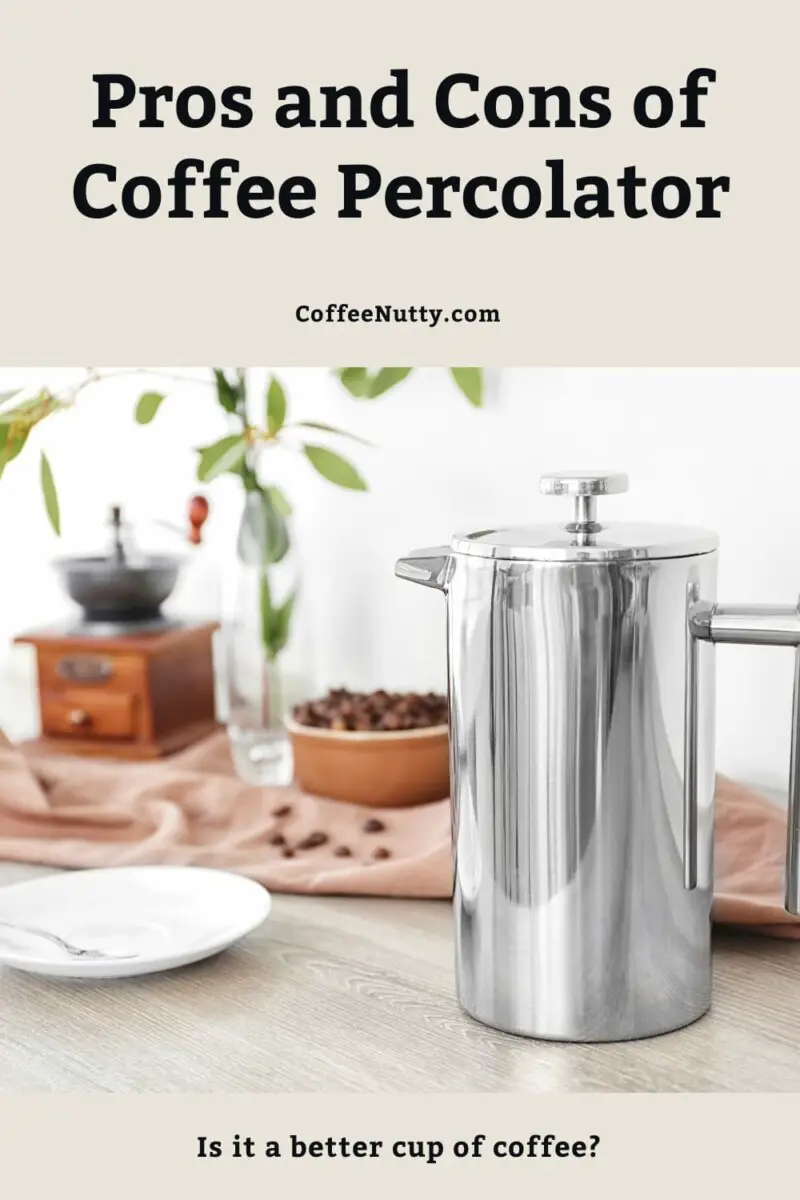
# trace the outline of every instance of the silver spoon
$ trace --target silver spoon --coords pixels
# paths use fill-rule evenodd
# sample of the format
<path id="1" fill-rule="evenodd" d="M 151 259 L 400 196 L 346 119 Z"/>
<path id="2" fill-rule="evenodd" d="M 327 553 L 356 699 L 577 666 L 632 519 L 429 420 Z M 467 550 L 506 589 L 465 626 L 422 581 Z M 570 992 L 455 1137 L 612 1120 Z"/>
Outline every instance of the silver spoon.
<path id="1" fill-rule="evenodd" d="M 51 932 L 36 927 L 12 923 L 7 921 L 0 920 L 0 927 L 45 939 L 56 945 L 71 957 L 89 960 L 116 960 L 137 958 L 137 954 L 126 954 L 110 953 L 93 949 L 82 948 L 70 942 Z"/>

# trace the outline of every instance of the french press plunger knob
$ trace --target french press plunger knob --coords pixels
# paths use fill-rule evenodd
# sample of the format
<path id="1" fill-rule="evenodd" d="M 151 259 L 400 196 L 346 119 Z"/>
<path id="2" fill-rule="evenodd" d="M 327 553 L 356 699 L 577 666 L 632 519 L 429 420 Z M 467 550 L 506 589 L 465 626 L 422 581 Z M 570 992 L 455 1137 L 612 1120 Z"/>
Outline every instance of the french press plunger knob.
<path id="1" fill-rule="evenodd" d="M 544 494 L 558 496 L 573 496 L 575 504 L 573 521 L 566 527 L 569 532 L 590 533 L 599 531 L 601 527 L 596 521 L 596 497 L 627 492 L 629 483 L 627 474 L 620 472 L 582 471 L 563 471 L 542 475 L 539 487 Z"/>

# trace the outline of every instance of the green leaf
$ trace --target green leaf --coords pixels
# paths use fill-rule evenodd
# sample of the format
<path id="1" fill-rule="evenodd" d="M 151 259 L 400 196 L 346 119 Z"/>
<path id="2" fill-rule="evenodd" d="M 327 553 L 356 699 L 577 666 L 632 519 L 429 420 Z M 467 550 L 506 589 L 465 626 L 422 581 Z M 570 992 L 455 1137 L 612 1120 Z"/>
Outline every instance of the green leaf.
<path id="1" fill-rule="evenodd" d="M 13 407 L 0 412 L 0 423 L 23 426 L 29 429 L 54 412 L 66 406 L 45 390 L 39 394 Z"/>
<path id="2" fill-rule="evenodd" d="M 287 399 L 283 388 L 278 380 L 273 375 L 270 379 L 267 391 L 266 399 L 267 403 L 267 430 L 270 436 L 275 436 L 283 426 L 286 418 L 287 406 Z"/>
<path id="3" fill-rule="evenodd" d="M 0 476 L 7 464 L 19 455 L 26 443 L 31 430 L 49 415 L 66 407 L 68 407 L 44 388 L 39 394 L 0 413 Z"/>
<path id="4" fill-rule="evenodd" d="M 241 560 L 252 565 L 271 565 L 280 562 L 287 555 L 290 545 L 289 530 L 285 514 L 280 511 L 273 498 L 271 489 L 256 489 L 249 493 L 239 533 L 237 551 Z"/>
<path id="5" fill-rule="evenodd" d="M 269 642 L 267 648 L 270 658 L 274 659 L 286 645 L 289 638 L 291 619 L 296 599 L 296 592 L 291 592 L 283 604 L 271 610 L 270 631 Z"/>
<path id="6" fill-rule="evenodd" d="M 272 627 L 272 605 L 268 574 L 265 568 L 261 573 L 259 586 L 260 596 L 261 637 L 263 645 L 269 657 L 274 657 L 271 651 Z"/>
<path id="7" fill-rule="evenodd" d="M 243 486 L 246 492 L 256 491 L 260 490 L 256 474 L 248 460 L 248 456 L 246 454 L 244 459 L 236 463 L 230 468 L 229 473 L 242 480 Z M 196 448 L 199 453 L 203 453 L 204 448 Z"/>
<path id="8" fill-rule="evenodd" d="M 198 451 L 200 457 L 197 470 L 197 477 L 202 482 L 209 482 L 226 472 L 234 470 L 243 462 L 247 448 L 247 441 L 243 435 L 230 435 Z"/>
<path id="9" fill-rule="evenodd" d="M 270 498 L 274 507 L 279 514 L 284 517 L 290 517 L 293 511 L 291 504 L 283 491 L 275 485 L 266 487 L 266 491 Z"/>
<path id="10" fill-rule="evenodd" d="M 40 462 L 40 480 L 46 512 L 51 525 L 55 533 L 60 536 L 60 514 L 58 498 L 51 468 L 46 454 L 42 450 Z"/>
<path id="11" fill-rule="evenodd" d="M 291 592 L 283 604 L 273 607 L 268 572 L 265 568 L 260 577 L 260 609 L 262 642 L 269 660 L 273 661 L 288 642 L 292 614 L 296 598 L 296 592 Z"/>
<path id="12" fill-rule="evenodd" d="M 0 406 L 21 393 L 21 389 L 13 389 L 0 392 Z"/>
<path id="13" fill-rule="evenodd" d="M 13 438 L 10 437 L 12 429 L 10 424 L 0 424 L 0 478 L 7 464 L 19 455 L 27 440 L 29 431 L 25 430 L 15 433 Z"/>
<path id="14" fill-rule="evenodd" d="M 325 423 L 310 420 L 304 421 L 293 422 L 290 428 L 300 428 L 311 429 L 326 432 L 352 440 L 366 446 L 372 445 L 364 439 L 358 436 Z"/>
<path id="15" fill-rule="evenodd" d="M 8 426 L 21 423 L 29 423 L 30 409 L 21 405 L 16 407 L 0 412 L 0 424 Z"/>
<path id="16" fill-rule="evenodd" d="M 233 414 L 237 412 L 240 400 L 242 399 L 240 387 L 231 383 L 220 368 L 213 368 L 213 373 L 215 378 L 218 402 L 227 413 Z"/>
<path id="17" fill-rule="evenodd" d="M 260 580 L 260 606 L 262 642 L 269 660 L 273 661 L 287 644 L 289 637 L 291 621 L 297 594 L 294 590 L 280 606 L 273 606 L 267 570 L 263 570 Z"/>
<path id="18" fill-rule="evenodd" d="M 135 411 L 135 419 L 138 424 L 149 424 L 155 417 L 161 404 L 165 398 L 163 394 L 153 391 L 142 393 L 138 400 Z"/>
<path id="19" fill-rule="evenodd" d="M 471 404 L 476 407 L 481 407 L 483 403 L 483 372 L 481 368 L 475 367 L 465 367 L 461 368 L 451 367 L 450 372 L 455 382 L 461 391 Z"/>
<path id="20" fill-rule="evenodd" d="M 269 492 L 265 491 L 261 493 L 264 530 L 264 544 L 266 563 L 273 564 L 280 562 L 287 555 L 289 548 L 289 532 L 286 517 L 276 507 Z"/>
<path id="21" fill-rule="evenodd" d="M 367 485 L 354 466 L 347 460 L 325 447 L 306 444 L 303 448 L 304 453 L 313 467 L 322 477 L 339 486 L 347 489 L 363 491 L 367 490 Z"/>
<path id="22" fill-rule="evenodd" d="M 412 371 L 412 367 L 386 367 L 378 370 L 368 383 L 367 397 L 371 399 L 377 398 L 394 387 L 405 379 Z"/>
<path id="23" fill-rule="evenodd" d="M 409 367 L 387 367 L 378 369 L 372 376 L 366 367 L 346 367 L 337 369 L 336 374 L 345 388 L 355 397 L 361 399 L 374 399 L 388 391 L 404 380 L 411 372 L 413 368 Z"/>
<path id="24" fill-rule="evenodd" d="M 367 367 L 345 367 L 339 369 L 335 372 L 343 386 L 356 398 L 363 398 L 367 395 L 368 381 Z"/>

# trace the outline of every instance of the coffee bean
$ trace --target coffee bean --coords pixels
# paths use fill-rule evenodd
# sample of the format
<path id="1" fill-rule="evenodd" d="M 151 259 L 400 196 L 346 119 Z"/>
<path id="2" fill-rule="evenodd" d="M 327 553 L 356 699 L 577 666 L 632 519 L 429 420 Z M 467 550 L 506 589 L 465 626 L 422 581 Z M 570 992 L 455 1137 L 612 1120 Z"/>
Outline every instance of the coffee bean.
<path id="1" fill-rule="evenodd" d="M 282 854 L 283 857 L 289 859 L 295 857 L 295 850 L 288 846 L 283 849 Z"/>
<path id="2" fill-rule="evenodd" d="M 329 839 L 326 833 L 320 831 L 316 831 L 311 833 L 298 843 L 297 848 L 301 850 L 306 850 L 313 849 L 327 843 Z"/>
<path id="3" fill-rule="evenodd" d="M 272 815 L 278 818 L 284 818 L 288 816 L 293 812 L 291 804 L 285 804 L 273 810 Z"/>
<path id="4" fill-rule="evenodd" d="M 268 839 L 270 845 L 280 846 L 285 845 L 286 839 L 283 834 L 277 833 L 273 835 Z"/>
<path id="5" fill-rule="evenodd" d="M 337 846 L 333 852 L 335 857 L 343 858 L 352 856 L 352 852 L 349 847 L 343 845 L 341 846 Z"/>
<path id="6" fill-rule="evenodd" d="M 383 832 L 386 828 L 385 824 L 379 819 L 374 817 L 366 820 L 363 825 L 363 831 L 367 833 L 374 833 Z"/>
<path id="7" fill-rule="evenodd" d="M 447 697 L 439 694 L 389 693 L 382 689 L 369 693 L 359 693 L 340 688 L 330 690 L 325 697 L 295 705 L 292 715 L 299 724 L 317 728 L 327 728 L 343 732 L 350 731 L 366 732 L 375 730 L 394 731 L 429 728 L 447 723 Z"/>
<path id="8" fill-rule="evenodd" d="M 384 860 L 391 857 L 391 852 L 384 847 L 378 847 L 373 851 L 372 858 L 376 860 Z"/>

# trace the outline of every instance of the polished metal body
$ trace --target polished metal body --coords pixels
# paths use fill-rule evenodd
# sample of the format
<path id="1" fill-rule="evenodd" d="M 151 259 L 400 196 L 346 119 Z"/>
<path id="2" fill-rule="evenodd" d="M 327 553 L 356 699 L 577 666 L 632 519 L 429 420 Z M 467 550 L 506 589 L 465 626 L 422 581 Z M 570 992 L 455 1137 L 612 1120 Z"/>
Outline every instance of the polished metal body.
<path id="1" fill-rule="evenodd" d="M 455 868 L 454 890 L 458 995 L 465 1010 L 486 1024 L 529 1036 L 574 1041 L 622 1040 L 660 1033 L 688 1024 L 706 1012 L 711 1000 L 710 912 L 713 886 L 714 698 L 713 641 L 742 640 L 798 645 L 800 617 L 785 610 L 729 609 L 716 605 L 717 538 L 703 530 L 602 525 L 587 498 L 624 490 L 626 478 L 597 472 L 545 477 L 543 491 L 576 497 L 574 519 L 562 527 L 483 531 L 398 561 L 397 575 L 446 592 Z M 800 835 L 795 828 L 788 859 L 796 902 Z M 798 822 L 797 773 L 793 769 L 794 821 Z"/>

